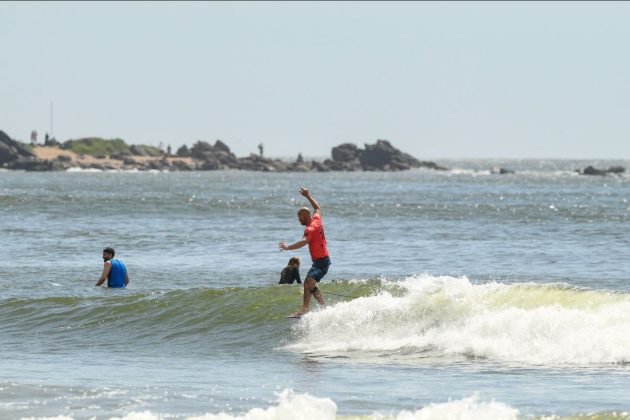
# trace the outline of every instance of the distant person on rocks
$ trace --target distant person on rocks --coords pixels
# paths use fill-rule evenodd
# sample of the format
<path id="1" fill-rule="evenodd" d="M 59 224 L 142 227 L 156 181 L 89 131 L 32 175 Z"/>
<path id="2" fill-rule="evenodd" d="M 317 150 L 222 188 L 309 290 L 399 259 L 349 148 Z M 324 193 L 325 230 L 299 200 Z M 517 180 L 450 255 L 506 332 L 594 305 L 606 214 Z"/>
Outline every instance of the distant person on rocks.
<path id="1" fill-rule="evenodd" d="M 312 261 L 312 266 L 308 273 L 304 282 L 304 291 L 302 308 L 291 316 L 299 316 L 308 313 L 311 296 L 312 294 L 320 305 L 325 305 L 324 301 L 320 292 L 316 285 L 326 274 L 331 263 L 326 245 L 326 240 L 321 218 L 321 209 L 319 205 L 310 193 L 308 189 L 301 187 L 299 191 L 310 203 L 314 210 L 312 216 L 310 211 L 307 207 L 303 207 L 298 210 L 297 215 L 299 222 L 306 227 L 302 239 L 288 246 L 283 240 L 279 244 L 280 251 L 292 250 L 300 248 L 308 244 L 310 254 Z"/>
<path id="2" fill-rule="evenodd" d="M 279 284 L 292 284 L 295 280 L 298 284 L 302 284 L 299 272 L 300 262 L 299 257 L 291 257 L 286 267 L 282 270 L 280 279 Z"/>
<path id="3" fill-rule="evenodd" d="M 263 143 L 260 143 L 258 146 L 260 156 L 262 157 L 263 155 L 263 147 L 264 149 Z"/>
<path id="4" fill-rule="evenodd" d="M 297 160 L 298 163 L 303 163 L 303 158 L 301 153 L 298 153 Z"/>
<path id="5" fill-rule="evenodd" d="M 112 288 L 123 288 L 127 286 L 129 282 L 129 279 L 126 267 L 123 262 L 117 259 L 114 259 L 115 252 L 113 248 L 109 247 L 102 250 L 102 255 L 104 262 L 104 266 L 103 271 L 95 286 L 101 286 L 107 278 L 107 287 Z"/>

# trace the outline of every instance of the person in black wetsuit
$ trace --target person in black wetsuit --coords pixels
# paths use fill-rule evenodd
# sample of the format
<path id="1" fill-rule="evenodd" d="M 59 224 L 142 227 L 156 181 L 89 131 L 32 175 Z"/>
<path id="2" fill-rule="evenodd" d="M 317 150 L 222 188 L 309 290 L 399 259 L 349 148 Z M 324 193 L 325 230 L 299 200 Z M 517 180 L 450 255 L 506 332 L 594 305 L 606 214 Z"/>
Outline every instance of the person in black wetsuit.
<path id="1" fill-rule="evenodd" d="M 302 283 L 300 277 L 299 271 L 300 261 L 298 257 L 291 257 L 289 261 L 287 266 L 282 270 L 280 279 L 279 284 L 293 284 L 294 281 L 297 281 L 298 285 Z"/>

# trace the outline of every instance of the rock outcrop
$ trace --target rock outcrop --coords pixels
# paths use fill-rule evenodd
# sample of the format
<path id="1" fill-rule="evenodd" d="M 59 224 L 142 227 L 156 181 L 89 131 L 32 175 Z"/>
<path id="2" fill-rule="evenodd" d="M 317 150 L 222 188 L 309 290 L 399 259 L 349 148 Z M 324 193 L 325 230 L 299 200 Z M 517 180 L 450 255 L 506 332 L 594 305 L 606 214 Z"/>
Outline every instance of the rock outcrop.
<path id="1" fill-rule="evenodd" d="M 238 158 L 232 153 L 227 145 L 218 139 L 213 146 L 204 141 L 198 141 L 190 148 L 190 156 L 194 159 L 200 160 L 202 162 L 199 169 L 204 170 L 236 169 L 240 169 L 241 164 Z"/>
<path id="2" fill-rule="evenodd" d="M 360 149 L 355 145 L 351 143 L 345 143 L 333 148 L 331 154 L 333 160 L 327 160 L 323 163 L 331 170 L 336 171 L 355 171 L 359 170 L 370 171 L 397 171 L 406 170 L 414 168 L 427 168 L 439 170 L 446 170 L 447 168 L 441 167 L 433 162 L 421 161 L 407 154 L 392 146 L 390 142 L 386 140 L 377 140 L 376 144 L 365 144 L 365 149 Z"/>
<path id="3" fill-rule="evenodd" d="M 513 170 L 501 167 L 494 167 L 490 169 L 490 173 L 493 174 L 502 174 L 500 175 L 509 174 L 513 174 L 516 172 Z"/>
<path id="4" fill-rule="evenodd" d="M 106 140 L 99 138 L 89 138 L 65 141 L 58 149 L 65 154 L 51 153 L 48 147 L 46 153 L 38 152 L 44 159 L 40 159 L 24 144 L 13 140 L 0 130 L 0 165 L 6 168 L 33 171 L 54 171 L 74 168 L 109 170 L 115 169 L 132 170 L 184 171 L 201 170 L 223 170 L 227 169 L 272 172 L 385 171 L 399 171 L 415 168 L 446 169 L 432 162 L 420 161 L 394 147 L 386 140 L 379 140 L 373 144 L 365 144 L 364 150 L 351 143 L 344 143 L 332 148 L 331 158 L 323 161 L 305 161 L 300 154 L 294 162 L 268 158 L 255 154 L 238 158 L 222 140 L 216 140 L 214 144 L 199 140 L 190 148 L 184 145 L 178 149 L 175 156 L 168 156 L 157 147 L 142 145 L 128 145 L 121 139 Z"/>
<path id="5" fill-rule="evenodd" d="M 615 175 L 619 175 L 625 172 L 625 168 L 620 166 L 613 166 L 606 169 L 597 169 L 592 166 L 588 166 L 581 171 L 575 171 L 583 175 L 595 175 L 599 176 L 610 175 L 610 174 Z"/>
<path id="6" fill-rule="evenodd" d="M 5 132 L 0 130 L 0 165 L 5 165 L 20 159 L 22 160 L 35 159 L 34 155 L 26 145 L 10 138 Z"/>

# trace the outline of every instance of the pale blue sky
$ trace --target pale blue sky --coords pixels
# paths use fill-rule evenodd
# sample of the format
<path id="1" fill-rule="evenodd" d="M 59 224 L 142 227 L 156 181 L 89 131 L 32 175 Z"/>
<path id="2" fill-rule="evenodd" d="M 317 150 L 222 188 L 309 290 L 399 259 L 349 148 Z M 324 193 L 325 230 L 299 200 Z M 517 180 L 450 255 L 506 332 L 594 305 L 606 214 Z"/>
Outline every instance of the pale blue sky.
<path id="1" fill-rule="evenodd" d="M 89 136 L 120 137 L 131 143 L 190 145 L 196 140 L 224 140 L 239 157 L 257 151 L 256 144 L 264 142 L 267 156 L 327 156 L 331 147 L 344 142 L 371 143 L 380 138 L 389 139 L 395 146 L 421 159 L 458 158 L 630 158 L 630 2 L 490 2 L 486 3 L 406 2 L 308 2 L 78 3 L 0 2 L 0 128 L 15 138 L 27 140 L 32 129 L 38 129 L 41 139 L 50 126 L 50 102 L 54 101 L 54 135 L 60 140 Z"/>

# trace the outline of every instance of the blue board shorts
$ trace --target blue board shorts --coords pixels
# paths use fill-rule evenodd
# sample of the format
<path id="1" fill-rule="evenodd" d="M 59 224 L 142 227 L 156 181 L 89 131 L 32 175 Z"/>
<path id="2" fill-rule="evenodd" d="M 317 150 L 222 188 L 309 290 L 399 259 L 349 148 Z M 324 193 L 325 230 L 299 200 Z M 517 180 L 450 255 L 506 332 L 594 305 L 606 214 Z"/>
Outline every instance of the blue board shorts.
<path id="1" fill-rule="evenodd" d="M 320 258 L 313 261 L 311 269 L 308 272 L 306 277 L 311 277 L 318 282 L 327 274 L 329 267 L 331 263 L 330 259 L 327 255 L 327 257 Z"/>

